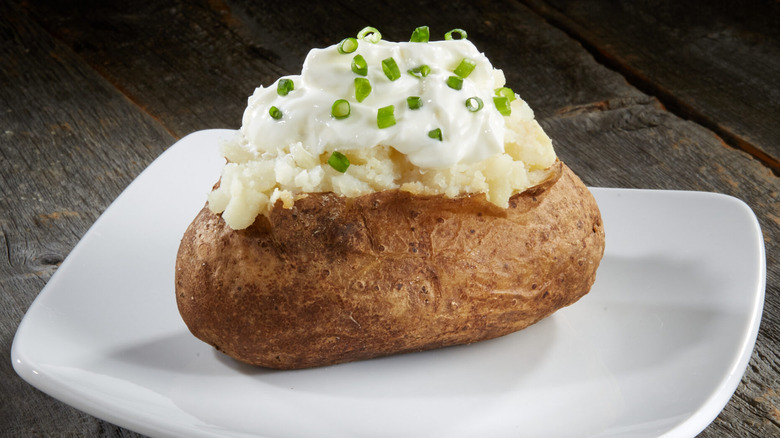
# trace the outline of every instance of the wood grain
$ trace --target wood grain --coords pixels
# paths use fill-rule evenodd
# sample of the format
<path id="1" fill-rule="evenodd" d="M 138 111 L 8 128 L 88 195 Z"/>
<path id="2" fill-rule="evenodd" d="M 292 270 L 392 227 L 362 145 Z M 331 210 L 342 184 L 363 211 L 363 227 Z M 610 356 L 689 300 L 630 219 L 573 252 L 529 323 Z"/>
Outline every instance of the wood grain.
<path id="1" fill-rule="evenodd" d="M 65 257 L 98 216 L 133 178 L 174 140 L 161 126 L 141 111 L 68 49 L 31 21 L 17 8 L 0 2 L 0 16 L 14 18 L 0 20 L 0 85 L 0 259 L 0 342 L 4 357 L 9 358 L 13 335 L 25 311 Z M 8 359 L 0 362 L 0 436 L 58 436 L 74 434 L 85 436 L 117 436 L 119 429 L 62 404 L 39 392 L 16 376 Z"/>
<path id="2" fill-rule="evenodd" d="M 506 73 L 508 80 L 542 118 L 564 107 L 586 105 L 598 100 L 643 98 L 642 93 L 626 83 L 620 75 L 603 68 L 588 68 L 592 63 L 591 55 L 575 46 L 564 33 L 545 25 L 543 21 L 521 6 L 511 3 L 440 2 L 400 3 L 393 6 L 394 14 L 387 14 L 388 6 L 374 3 L 347 5 L 336 3 L 323 7 L 304 2 L 286 2 L 283 7 L 273 2 L 252 2 L 239 0 L 226 3 L 189 2 L 165 7 L 151 5 L 146 2 L 130 1 L 120 6 L 100 7 L 86 15 L 70 4 L 58 2 L 36 2 L 27 6 L 31 14 L 49 31 L 69 46 L 138 105 L 168 127 L 174 135 L 181 136 L 194 130 L 215 127 L 237 128 L 248 97 L 257 86 L 271 84 L 279 75 L 299 73 L 308 49 L 333 44 L 372 23 L 383 23 L 380 30 L 388 40 L 407 40 L 416 23 L 429 23 L 434 39 L 442 39 L 445 32 L 456 27 L 467 28 L 472 40 Z M 300 22 L 300 17 L 323 15 L 329 16 L 328 26 L 308 26 Z M 147 52 L 143 57 L 136 56 L 139 50 Z"/>
<path id="3" fill-rule="evenodd" d="M 368 25 L 377 26 L 389 40 L 406 40 L 415 25 L 429 24 L 435 39 L 453 27 L 468 29 L 470 38 L 505 72 L 509 83 L 533 107 L 560 155 L 589 185 L 715 191 L 742 198 L 757 213 L 765 234 L 768 270 L 767 299 L 758 342 L 744 379 L 728 406 L 702 436 L 780 436 L 780 379 L 778 351 L 780 308 L 778 244 L 780 182 L 766 159 L 761 162 L 736 147 L 752 148 L 777 158 L 776 96 L 780 89 L 776 73 L 776 30 L 766 29 L 765 6 L 735 17 L 726 16 L 727 9 L 693 1 L 702 18 L 686 18 L 696 31 L 673 27 L 672 17 L 691 11 L 670 1 L 655 2 L 658 11 L 641 8 L 644 3 L 615 9 L 610 2 L 586 2 L 605 17 L 564 2 L 533 2 L 535 12 L 516 1 L 387 2 L 383 5 L 354 1 L 320 3 L 231 0 L 100 3 L 43 1 L 0 4 L 0 48 L 0 283 L 0 341 L 8 358 L 12 336 L 25 310 L 69 251 L 108 204 L 152 160 L 177 138 L 198 129 L 239 126 L 246 99 L 257 85 L 268 85 L 280 75 L 298 72 L 308 49 L 332 44 Z M 31 388 L 0 361 L 0 424 L 9 425 L 10 436 L 70 435 L 97 436 L 138 436 L 74 410 Z M 643 31 L 659 39 L 671 56 L 660 57 L 636 48 Z M 768 102 L 743 105 L 749 93 L 765 95 Z M 755 65 L 761 71 L 746 77 L 738 65 Z M 724 73 L 705 54 L 719 54 Z M 651 34 L 656 19 L 668 35 Z M 756 18 L 757 33 L 735 22 L 747 23 Z M 632 18 L 621 26 L 613 20 L 615 15 Z M 688 45 L 675 51 L 674 36 Z"/>
<path id="4" fill-rule="evenodd" d="M 243 42 L 231 25 L 234 21 L 221 4 L 202 2 L 160 2 L 128 1 L 121 4 L 97 3 L 85 14 L 79 4 L 54 2 L 35 2 L 25 5 L 31 16 L 87 63 L 100 75 L 140 109 L 153 117 L 176 138 L 197 130 L 211 128 L 238 128 L 247 98 L 258 85 L 271 82 L 286 72 L 282 56 L 260 44 Z"/>
<path id="5" fill-rule="evenodd" d="M 724 138 L 728 143 L 753 155 L 776 172 L 780 172 L 780 71 L 780 3 L 772 0 L 753 0 L 737 2 L 709 2 L 704 8 L 699 2 L 647 1 L 624 2 L 612 1 L 583 2 L 568 0 L 526 0 L 533 9 L 577 38 L 602 62 L 629 78 L 632 84 L 657 97 L 671 110 L 682 117 L 693 120 Z"/>

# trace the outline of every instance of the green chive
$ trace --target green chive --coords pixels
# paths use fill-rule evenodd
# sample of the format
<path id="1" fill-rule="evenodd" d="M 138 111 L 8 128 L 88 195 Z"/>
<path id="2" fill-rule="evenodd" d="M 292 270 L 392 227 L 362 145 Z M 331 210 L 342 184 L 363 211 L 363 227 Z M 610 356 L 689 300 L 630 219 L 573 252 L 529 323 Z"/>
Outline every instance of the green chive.
<path id="1" fill-rule="evenodd" d="M 348 101 L 344 99 L 337 99 L 333 104 L 331 109 L 331 113 L 334 118 L 339 119 L 344 119 L 350 115 L 350 105 Z"/>
<path id="2" fill-rule="evenodd" d="M 376 43 L 380 41 L 382 37 L 381 33 L 377 29 L 373 27 L 367 26 L 358 33 L 357 38 L 373 43 Z"/>
<path id="3" fill-rule="evenodd" d="M 475 96 L 469 98 L 465 100 L 465 105 L 468 110 L 472 112 L 476 112 L 482 109 L 483 107 L 483 102 L 479 97 Z"/>
<path id="4" fill-rule="evenodd" d="M 401 74 L 400 75 L 400 70 L 395 60 L 391 57 L 382 60 L 382 67 L 385 74 L 392 82 L 400 78 Z"/>
<path id="5" fill-rule="evenodd" d="M 284 96 L 288 95 L 288 93 L 294 89 L 294 82 L 290 79 L 280 79 L 277 84 L 277 94 L 280 96 Z"/>
<path id="6" fill-rule="evenodd" d="M 407 102 L 409 109 L 416 110 L 422 107 L 423 105 L 420 97 L 416 96 L 411 96 L 407 98 Z"/>
<path id="7" fill-rule="evenodd" d="M 352 71 L 357 74 L 363 76 L 367 76 L 367 63 L 363 56 L 357 54 L 353 59 L 351 66 Z"/>
<path id="8" fill-rule="evenodd" d="M 456 90 L 460 90 L 462 88 L 463 80 L 461 77 L 455 76 L 449 76 L 446 81 L 447 85 L 451 88 Z"/>
<path id="9" fill-rule="evenodd" d="M 269 114 L 272 118 L 277 120 L 282 118 L 283 114 L 277 107 L 273 106 L 271 106 L 269 110 Z"/>
<path id="10" fill-rule="evenodd" d="M 348 158 L 343 154 L 335 150 L 331 155 L 328 160 L 328 164 L 334 169 L 339 172 L 342 173 L 346 172 L 350 164 Z"/>
<path id="11" fill-rule="evenodd" d="M 456 39 L 467 39 L 467 33 L 465 30 L 456 28 L 450 31 L 445 34 L 445 40 L 452 40 L 456 38 L 452 37 L 456 34 L 460 37 Z"/>
<path id="12" fill-rule="evenodd" d="M 476 66 L 476 64 L 472 59 L 464 58 L 456 68 L 454 72 L 458 77 L 464 78 L 468 77 L 472 72 Z"/>
<path id="13" fill-rule="evenodd" d="M 511 113 L 511 108 L 509 99 L 505 97 L 501 96 L 493 97 L 494 104 L 497 110 L 504 116 L 509 116 Z"/>
<path id="14" fill-rule="evenodd" d="M 442 133 L 440 128 L 436 128 L 428 132 L 428 137 L 440 141 L 442 141 Z"/>
<path id="15" fill-rule="evenodd" d="M 412 75 L 418 78 L 426 77 L 430 72 L 431 70 L 429 66 L 424 64 L 423 65 L 408 70 L 407 72 Z"/>
<path id="16" fill-rule="evenodd" d="M 352 53 L 356 50 L 358 46 L 358 42 L 356 38 L 348 37 L 343 40 L 338 44 L 337 49 L 339 53 L 344 54 Z"/>
<path id="17" fill-rule="evenodd" d="M 495 89 L 495 93 L 496 95 L 501 97 L 505 97 L 511 102 L 515 100 L 516 96 L 512 89 L 507 87 L 503 87 Z"/>
<path id="18" fill-rule="evenodd" d="M 411 35 L 410 42 L 428 42 L 430 35 L 428 26 L 422 26 L 415 29 Z"/>
<path id="19" fill-rule="evenodd" d="M 354 78 L 355 91 L 355 95 L 357 102 L 362 102 L 365 98 L 369 96 L 372 90 L 372 88 L 369 80 L 365 78 Z"/>
<path id="20" fill-rule="evenodd" d="M 394 116 L 394 105 L 390 105 L 385 107 L 379 108 L 377 111 L 377 125 L 379 129 L 387 128 L 396 124 L 396 120 Z"/>

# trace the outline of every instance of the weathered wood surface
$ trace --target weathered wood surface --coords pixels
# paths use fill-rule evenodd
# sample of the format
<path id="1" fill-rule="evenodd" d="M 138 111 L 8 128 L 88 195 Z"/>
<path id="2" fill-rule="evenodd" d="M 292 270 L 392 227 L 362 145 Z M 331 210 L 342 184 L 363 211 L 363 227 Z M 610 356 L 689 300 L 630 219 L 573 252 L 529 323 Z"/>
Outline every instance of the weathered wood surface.
<path id="1" fill-rule="evenodd" d="M 0 267 L 0 342 L 4 359 L 0 363 L 0 435 L 12 437 L 35 436 L 98 436 L 103 424 L 38 392 L 14 375 L 10 360 L 10 350 L 15 328 L 36 295 L 91 224 L 133 178 L 174 140 L 159 123 L 142 111 L 64 45 L 54 39 L 16 7 L 0 3 L 0 84 Z M 107 426 L 107 431 L 117 431 L 113 426 Z"/>
<path id="2" fill-rule="evenodd" d="M 573 0 L 526 0 L 527 4 L 546 18 L 577 38 L 602 62 L 625 75 L 639 88 L 657 97 L 673 112 L 707 127 L 737 148 L 743 148 L 759 158 L 776 172 L 780 172 L 780 94 L 780 48 L 780 2 L 769 0 L 749 0 L 737 2 L 710 2 L 703 6 L 700 2 L 633 2 L 609 1 L 585 2 Z"/>
<path id="3" fill-rule="evenodd" d="M 413 27 L 426 23 L 438 35 L 456 26 L 467 29 L 471 38 L 506 74 L 510 85 L 528 101 L 552 138 L 561 157 L 590 185 L 718 191 L 743 199 L 757 212 L 766 239 L 768 274 L 766 307 L 756 348 L 743 381 L 726 408 L 701 436 L 780 436 L 780 379 L 778 349 L 780 310 L 778 243 L 780 185 L 766 157 L 777 160 L 778 59 L 750 59 L 777 49 L 777 33 L 746 33 L 731 16 L 705 2 L 692 2 L 707 20 L 697 21 L 701 34 L 729 36 L 706 41 L 706 50 L 715 53 L 744 45 L 745 64 L 763 66 L 756 80 L 769 102 L 732 109 L 734 99 L 744 103 L 751 93 L 738 95 L 712 77 L 696 91 L 696 71 L 682 69 L 678 57 L 650 57 L 653 43 L 634 36 L 621 40 L 621 28 L 605 17 L 599 26 L 590 23 L 597 18 L 565 4 L 534 2 L 532 10 L 518 2 L 393 2 L 380 6 L 365 2 L 324 3 L 205 1 L 126 2 L 122 5 L 96 3 L 86 7 L 54 1 L 0 3 L 0 139 L 0 238 L 6 251 L 0 251 L 0 341 L 7 358 L 15 329 L 30 303 L 92 222 L 147 164 L 179 137 L 196 130 L 217 127 L 238 128 L 247 96 L 259 84 L 269 84 L 280 75 L 298 72 L 308 48 L 330 45 L 368 25 L 379 27 L 388 40 L 406 40 Z M 136 436 L 131 432 L 93 418 L 44 395 L 20 380 L 7 360 L 0 365 L 0 434 L 11 436 Z M 686 36 L 686 28 L 674 28 L 672 0 L 631 9 L 647 21 L 634 24 L 647 27 L 656 13 L 671 36 Z M 736 146 L 763 153 L 763 163 L 723 142 L 722 137 Z M 665 83 L 667 72 L 678 72 L 682 82 Z M 689 68 L 705 61 L 692 58 Z M 769 18 L 753 17 L 765 24 Z"/>

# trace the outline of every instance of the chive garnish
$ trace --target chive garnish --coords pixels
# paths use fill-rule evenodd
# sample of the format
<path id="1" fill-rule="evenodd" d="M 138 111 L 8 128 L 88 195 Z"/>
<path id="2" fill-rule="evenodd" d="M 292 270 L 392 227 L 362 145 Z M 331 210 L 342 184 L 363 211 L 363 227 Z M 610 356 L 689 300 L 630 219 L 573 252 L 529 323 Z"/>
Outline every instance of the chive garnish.
<path id="1" fill-rule="evenodd" d="M 355 92 L 356 101 L 361 102 L 371 93 L 372 89 L 371 85 L 369 80 L 365 78 L 354 78 Z"/>
<path id="2" fill-rule="evenodd" d="M 465 30 L 456 28 L 450 31 L 445 34 L 445 40 L 462 39 L 467 39 L 467 33 Z M 453 38 L 456 34 L 459 38 Z"/>
<path id="3" fill-rule="evenodd" d="M 514 92 L 511 88 L 507 87 L 503 87 L 495 89 L 495 93 L 496 95 L 501 97 L 505 97 L 511 102 L 515 100 L 516 96 Z"/>
<path id="4" fill-rule="evenodd" d="M 343 154 L 335 150 L 331 155 L 328 160 L 328 164 L 335 170 L 341 173 L 346 172 L 350 164 L 348 158 Z"/>
<path id="5" fill-rule="evenodd" d="M 269 114 L 272 118 L 277 120 L 282 118 L 283 114 L 277 107 L 273 106 L 272 105 L 269 109 Z"/>
<path id="6" fill-rule="evenodd" d="M 400 70 L 395 60 L 391 57 L 382 60 L 382 67 L 385 74 L 392 82 L 400 78 L 401 74 L 400 75 Z"/>
<path id="7" fill-rule="evenodd" d="M 423 105 L 420 97 L 416 96 L 411 96 L 407 98 L 407 103 L 409 108 L 413 110 L 416 110 L 422 107 Z"/>
<path id="8" fill-rule="evenodd" d="M 367 63 L 363 56 L 358 54 L 353 58 L 351 66 L 351 70 L 355 73 L 362 76 L 367 76 Z"/>
<path id="9" fill-rule="evenodd" d="M 482 109 L 483 107 L 483 102 L 479 97 L 475 96 L 469 98 L 465 100 L 465 105 L 468 110 L 472 112 L 476 112 Z"/>
<path id="10" fill-rule="evenodd" d="M 496 96 L 492 99 L 497 110 L 504 116 L 509 116 L 511 113 L 511 108 L 509 99 L 506 97 L 500 96 Z"/>
<path id="11" fill-rule="evenodd" d="M 428 132 L 428 137 L 440 141 L 442 141 L 442 133 L 440 128 L 436 128 Z"/>
<path id="12" fill-rule="evenodd" d="M 343 40 L 338 44 L 337 48 L 338 52 L 342 54 L 346 54 L 354 52 L 358 48 L 358 43 L 357 39 L 352 37 L 348 37 Z"/>
<path id="13" fill-rule="evenodd" d="M 446 81 L 447 85 L 451 88 L 456 90 L 460 90 L 462 88 L 463 80 L 461 77 L 455 76 L 449 76 Z"/>
<path id="14" fill-rule="evenodd" d="M 472 60 L 464 57 L 454 71 L 456 75 L 462 78 L 465 78 L 469 76 L 476 66 L 476 63 Z"/>
<path id="15" fill-rule="evenodd" d="M 394 105 L 390 105 L 377 109 L 377 125 L 379 129 L 383 129 L 392 126 L 396 124 L 396 120 L 394 116 Z"/>
<path id="16" fill-rule="evenodd" d="M 348 101 L 344 99 L 337 99 L 333 104 L 331 109 L 331 113 L 334 118 L 339 119 L 344 119 L 350 115 L 350 105 Z"/>
<path id="17" fill-rule="evenodd" d="M 381 33 L 377 29 L 373 27 L 367 26 L 358 33 L 357 38 L 373 43 L 376 43 L 380 41 L 382 37 Z"/>
<path id="18" fill-rule="evenodd" d="M 407 70 L 408 73 L 418 78 L 426 77 L 430 72 L 431 70 L 429 66 L 424 64 L 423 65 Z"/>
<path id="19" fill-rule="evenodd" d="M 415 29 L 411 35 L 410 42 L 428 42 L 430 35 L 428 26 L 422 26 Z"/>
<path id="20" fill-rule="evenodd" d="M 294 89 L 294 85 L 293 80 L 284 78 L 286 79 L 280 79 L 277 84 L 277 94 L 280 96 L 284 96 L 288 95 L 288 93 Z"/>

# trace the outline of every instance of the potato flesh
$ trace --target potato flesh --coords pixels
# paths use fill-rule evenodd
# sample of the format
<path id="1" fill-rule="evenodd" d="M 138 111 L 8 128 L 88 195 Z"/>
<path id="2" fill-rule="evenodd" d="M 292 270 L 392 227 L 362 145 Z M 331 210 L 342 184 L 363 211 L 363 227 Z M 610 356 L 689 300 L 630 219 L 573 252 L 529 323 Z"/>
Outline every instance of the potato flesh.
<path id="1" fill-rule="evenodd" d="M 327 365 L 386 355 L 463 344 L 504 335 L 523 328 L 578 300 L 589 291 L 604 250 L 604 234 L 598 209 L 588 190 L 568 168 L 558 163 L 560 177 L 510 198 L 507 210 L 488 202 L 483 195 L 451 199 L 443 196 L 420 196 L 397 190 L 350 198 L 329 193 L 313 194 L 297 200 L 290 210 L 277 205 L 268 217 L 260 216 L 247 230 L 231 230 L 219 216 L 204 208 L 184 235 L 177 260 L 177 300 L 182 317 L 194 335 L 240 361 L 267 367 L 288 369 Z"/>
<path id="2" fill-rule="evenodd" d="M 222 185 L 210 193 L 208 201 L 211 211 L 221 215 L 232 229 L 243 229 L 252 224 L 256 215 L 267 215 L 279 199 L 284 208 L 291 208 L 296 197 L 306 193 L 331 192 L 349 197 L 357 197 L 381 191 L 398 189 L 419 195 L 444 195 L 451 198 L 470 193 L 486 193 L 488 201 L 506 209 L 510 197 L 537 184 L 548 176 L 547 169 L 557 160 L 552 142 L 535 119 L 532 109 L 519 98 L 512 102 L 512 114 L 506 118 L 504 152 L 475 163 L 460 163 L 443 168 L 421 168 L 412 164 L 407 157 L 388 145 L 342 151 L 348 158 L 351 164 L 345 173 L 338 172 L 326 164 L 332 150 L 315 157 L 302 144 L 297 143 L 269 151 L 258 151 L 247 141 L 242 132 L 223 146 L 223 153 L 228 162 L 221 173 Z"/>

